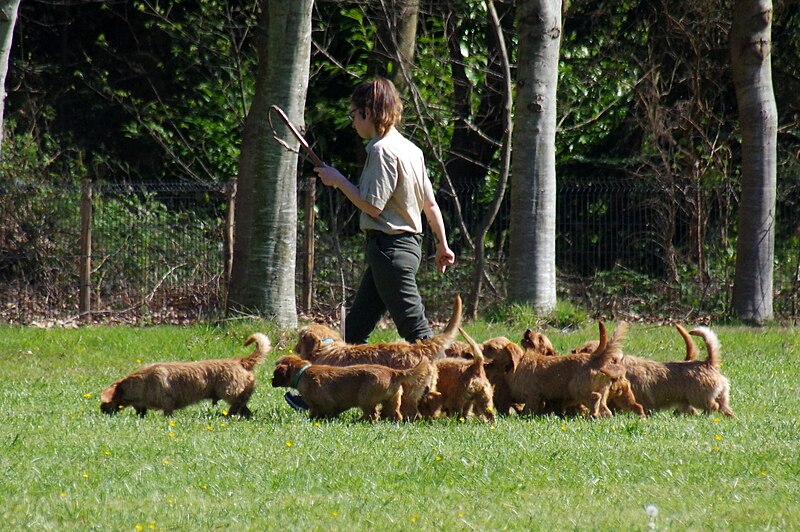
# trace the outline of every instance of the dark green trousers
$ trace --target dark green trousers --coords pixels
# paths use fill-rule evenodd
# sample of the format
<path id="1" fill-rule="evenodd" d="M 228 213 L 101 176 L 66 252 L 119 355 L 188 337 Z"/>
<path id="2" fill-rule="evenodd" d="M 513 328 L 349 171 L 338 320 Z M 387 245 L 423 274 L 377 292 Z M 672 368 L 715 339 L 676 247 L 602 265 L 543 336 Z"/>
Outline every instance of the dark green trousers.
<path id="1" fill-rule="evenodd" d="M 367 267 L 346 319 L 345 332 L 347 342 L 357 344 L 367 343 L 367 339 L 384 313 L 388 311 L 402 337 L 409 342 L 431 337 L 432 331 L 425 315 L 425 309 L 417 287 L 416 276 L 421 260 L 421 236 L 408 233 L 392 235 L 370 230 L 367 234 L 365 252 Z"/>

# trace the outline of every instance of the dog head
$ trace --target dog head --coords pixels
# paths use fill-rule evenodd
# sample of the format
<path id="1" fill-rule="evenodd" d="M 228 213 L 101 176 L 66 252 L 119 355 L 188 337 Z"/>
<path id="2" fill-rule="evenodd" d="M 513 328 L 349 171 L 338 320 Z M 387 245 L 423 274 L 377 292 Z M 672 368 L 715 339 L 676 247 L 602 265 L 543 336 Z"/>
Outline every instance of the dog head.
<path id="1" fill-rule="evenodd" d="M 558 356 L 547 336 L 541 333 L 536 333 L 527 328 L 524 334 L 521 343 L 522 347 L 526 350 L 531 350 L 540 355 L 547 356 Z"/>
<path id="2" fill-rule="evenodd" d="M 445 357 L 456 358 L 472 359 L 473 357 L 472 349 L 468 343 L 458 341 L 454 341 L 450 346 L 446 348 L 445 353 Z"/>
<path id="3" fill-rule="evenodd" d="M 116 414 L 121 408 L 125 406 L 124 401 L 124 387 L 123 380 L 120 380 L 107 387 L 101 394 L 101 412 L 111 415 Z"/>
<path id="4" fill-rule="evenodd" d="M 424 418 L 438 418 L 441 414 L 442 407 L 444 402 L 444 397 L 439 391 L 428 391 L 421 399 L 418 404 L 419 414 Z"/>
<path id="5" fill-rule="evenodd" d="M 272 379 L 272 387 L 291 387 L 293 379 L 302 368 L 308 365 L 308 361 L 305 360 L 296 355 L 286 355 L 281 357 L 276 361 L 276 365 Z"/>
<path id="6" fill-rule="evenodd" d="M 300 330 L 298 337 L 298 342 L 294 348 L 294 352 L 303 358 L 309 359 L 313 357 L 319 349 L 327 343 L 343 341 L 341 337 L 335 330 L 321 324 L 314 323 Z"/>
<path id="7" fill-rule="evenodd" d="M 115 382 L 106 388 L 101 394 L 101 412 L 108 414 L 114 414 L 125 407 L 134 406 L 147 402 L 147 398 L 153 395 L 152 385 L 154 380 L 147 377 L 151 374 L 151 369 L 148 365 L 139 370 Z"/>
<path id="8" fill-rule="evenodd" d="M 485 365 L 490 366 L 497 370 L 507 373 L 515 371 L 524 354 L 520 346 L 505 337 L 498 337 L 486 341 L 481 345 L 481 350 L 485 359 Z"/>
<path id="9" fill-rule="evenodd" d="M 579 346 L 573 349 L 569 352 L 572 354 L 590 354 L 597 350 L 600 344 L 600 342 L 596 340 L 590 340 Z"/>

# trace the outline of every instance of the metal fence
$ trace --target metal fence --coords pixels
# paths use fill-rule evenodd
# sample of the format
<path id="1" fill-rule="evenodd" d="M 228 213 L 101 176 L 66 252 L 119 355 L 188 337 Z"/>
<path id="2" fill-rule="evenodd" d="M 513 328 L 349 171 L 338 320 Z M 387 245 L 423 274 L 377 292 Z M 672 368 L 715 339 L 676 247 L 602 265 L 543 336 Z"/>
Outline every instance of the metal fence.
<path id="1" fill-rule="evenodd" d="M 157 323 L 209 318 L 222 314 L 224 304 L 227 238 L 228 184 L 180 183 L 145 183 L 137 184 L 93 183 L 89 247 L 82 246 L 81 213 L 85 216 L 86 190 L 79 185 L 55 186 L 8 186 L 0 189 L 0 321 L 22 323 L 45 320 L 78 321 L 81 317 L 81 286 L 90 303 L 92 320 L 109 322 L 145 319 Z M 733 270 L 722 241 L 704 243 L 709 253 L 718 255 L 713 273 L 686 249 L 687 228 L 665 228 L 663 211 L 674 199 L 644 186 L 610 181 L 601 183 L 560 184 L 557 194 L 557 260 L 560 294 L 594 310 L 610 309 L 639 301 L 641 311 L 664 316 L 672 305 L 678 314 L 722 311 L 728 299 Z M 339 195 L 325 189 L 316 200 L 319 210 L 312 311 L 327 313 L 355 290 L 363 265 L 356 218 Z M 492 286 L 486 290 L 486 299 L 503 299 L 509 210 L 505 206 L 488 236 L 487 263 Z M 776 310 L 780 317 L 797 317 L 798 265 L 792 250 L 778 250 L 783 260 L 776 261 Z M 457 228 L 453 230 L 451 244 L 459 255 L 459 265 L 446 280 L 462 291 L 468 287 L 472 257 Z M 428 264 L 422 270 L 421 290 L 428 306 L 448 312 L 450 301 Z M 302 284 L 303 232 L 298 228 L 298 295 Z M 477 201 L 463 206 L 463 217 L 476 221 L 481 214 Z M 681 270 L 670 269 L 668 254 L 672 253 Z M 444 208 L 450 228 L 455 214 Z M 80 273 L 91 255 L 90 270 Z M 433 243 L 428 240 L 424 246 L 432 253 Z"/>

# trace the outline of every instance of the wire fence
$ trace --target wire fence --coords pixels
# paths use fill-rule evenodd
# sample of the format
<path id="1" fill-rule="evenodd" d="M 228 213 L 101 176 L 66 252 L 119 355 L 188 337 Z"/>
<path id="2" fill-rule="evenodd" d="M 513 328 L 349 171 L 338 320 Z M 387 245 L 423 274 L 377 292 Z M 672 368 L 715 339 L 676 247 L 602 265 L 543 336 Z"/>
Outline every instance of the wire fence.
<path id="1" fill-rule="evenodd" d="M 160 323 L 215 318 L 224 313 L 226 267 L 230 251 L 229 183 L 156 183 L 124 184 L 95 182 L 91 186 L 90 239 L 82 239 L 81 222 L 87 191 L 79 186 L 5 186 L 0 192 L 0 321 L 15 323 L 45 321 L 78 322 L 82 317 L 82 297 L 88 298 L 92 321 L 113 322 L 146 321 Z M 729 302 L 734 267 L 725 231 L 708 230 L 698 252 L 712 258 L 698 256 L 690 242 L 691 224 L 674 213 L 676 199 L 663 191 L 633 183 L 608 181 L 599 183 L 558 184 L 556 257 L 559 279 L 559 295 L 596 312 L 636 311 L 657 316 L 724 313 Z M 318 214 L 311 312 L 328 314 L 355 291 L 364 264 L 355 214 L 339 196 L 325 189 L 316 200 Z M 778 317 L 797 319 L 800 253 L 787 238 L 786 248 L 776 248 L 775 305 Z M 488 303 L 504 300 L 509 211 L 505 203 L 486 239 L 488 284 L 484 296 Z M 451 245 L 459 256 L 458 266 L 446 278 L 454 290 L 464 291 L 469 284 L 473 256 L 454 222 L 455 213 L 446 206 L 442 208 L 451 230 Z M 423 297 L 430 308 L 449 312 L 451 294 L 433 274 L 432 261 L 425 261 L 420 281 Z M 483 215 L 479 201 L 462 202 L 462 215 L 469 227 Z M 302 292 L 303 228 L 298 226 L 298 295 Z M 717 212 L 709 214 L 704 225 L 714 228 L 726 217 Z M 434 242 L 428 236 L 423 246 L 432 255 Z M 778 211 L 778 220 L 789 219 L 790 213 Z"/>

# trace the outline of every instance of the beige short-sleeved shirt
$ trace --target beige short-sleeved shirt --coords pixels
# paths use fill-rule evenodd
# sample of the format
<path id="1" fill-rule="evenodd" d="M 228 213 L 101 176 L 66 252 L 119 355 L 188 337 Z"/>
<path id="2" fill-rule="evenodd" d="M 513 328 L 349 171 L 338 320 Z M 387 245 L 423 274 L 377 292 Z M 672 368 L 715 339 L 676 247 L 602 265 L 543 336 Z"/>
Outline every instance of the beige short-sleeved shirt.
<path id="1" fill-rule="evenodd" d="M 376 230 L 391 234 L 406 232 L 417 234 L 422 232 L 422 207 L 425 200 L 434 201 L 433 188 L 427 173 L 422 151 L 393 127 L 382 137 L 375 137 L 366 145 L 367 159 L 359 181 L 360 197 L 383 211 L 379 217 L 373 218 L 362 212 L 360 216 L 360 227 L 362 231 Z"/>

